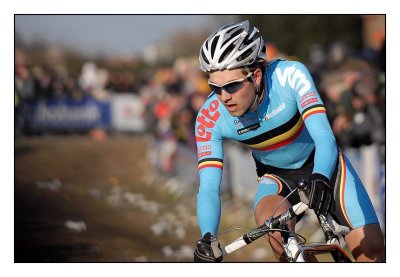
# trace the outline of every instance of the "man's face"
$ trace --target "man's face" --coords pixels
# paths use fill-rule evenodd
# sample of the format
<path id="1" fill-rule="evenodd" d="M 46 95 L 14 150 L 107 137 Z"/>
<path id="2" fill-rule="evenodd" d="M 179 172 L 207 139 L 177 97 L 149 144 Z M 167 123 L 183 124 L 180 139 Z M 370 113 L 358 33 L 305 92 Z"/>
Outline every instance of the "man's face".
<path id="1" fill-rule="evenodd" d="M 235 92 L 231 94 L 224 89 L 221 89 L 221 93 L 216 95 L 220 101 L 221 101 L 232 116 L 241 116 L 249 109 L 253 102 L 256 96 L 255 91 L 255 87 L 252 81 L 251 83 L 241 69 L 234 69 L 230 70 L 218 71 L 210 73 L 209 83 L 210 82 L 218 86 L 222 86 L 235 80 L 240 80 L 244 78 L 242 85 L 244 85 Z"/>

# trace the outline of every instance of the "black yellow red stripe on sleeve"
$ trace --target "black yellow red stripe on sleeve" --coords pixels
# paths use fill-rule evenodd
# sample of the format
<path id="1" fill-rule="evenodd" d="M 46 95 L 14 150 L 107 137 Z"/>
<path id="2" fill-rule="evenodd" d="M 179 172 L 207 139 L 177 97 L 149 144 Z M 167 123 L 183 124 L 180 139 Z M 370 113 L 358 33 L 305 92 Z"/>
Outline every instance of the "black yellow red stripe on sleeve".
<path id="1" fill-rule="evenodd" d="M 303 110 L 302 115 L 303 120 L 305 121 L 310 115 L 318 113 L 326 113 L 326 110 L 324 105 L 320 104 L 316 105 L 314 105 Z"/>
<path id="2" fill-rule="evenodd" d="M 206 158 L 208 159 L 204 159 L 198 162 L 198 169 L 199 171 L 202 169 L 209 167 L 219 168 L 222 169 L 223 167 L 223 161 L 222 159 L 214 158 Z"/>

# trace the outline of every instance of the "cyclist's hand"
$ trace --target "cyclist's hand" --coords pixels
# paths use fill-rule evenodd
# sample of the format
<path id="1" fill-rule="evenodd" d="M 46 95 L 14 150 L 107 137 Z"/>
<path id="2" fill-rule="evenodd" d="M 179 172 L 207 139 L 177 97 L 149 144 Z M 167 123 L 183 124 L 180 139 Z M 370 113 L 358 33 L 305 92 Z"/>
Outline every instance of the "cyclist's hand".
<path id="1" fill-rule="evenodd" d="M 312 174 L 309 179 L 310 185 L 309 208 L 313 209 L 315 213 L 319 216 L 321 214 L 326 216 L 331 209 L 333 204 L 333 193 L 328 179 L 324 176 L 320 174 Z"/>
<path id="2" fill-rule="evenodd" d="M 223 259 L 222 252 L 220 246 L 220 245 L 217 239 L 214 235 L 210 233 L 206 233 L 196 244 L 196 249 L 194 253 L 194 262 L 221 262 Z"/>

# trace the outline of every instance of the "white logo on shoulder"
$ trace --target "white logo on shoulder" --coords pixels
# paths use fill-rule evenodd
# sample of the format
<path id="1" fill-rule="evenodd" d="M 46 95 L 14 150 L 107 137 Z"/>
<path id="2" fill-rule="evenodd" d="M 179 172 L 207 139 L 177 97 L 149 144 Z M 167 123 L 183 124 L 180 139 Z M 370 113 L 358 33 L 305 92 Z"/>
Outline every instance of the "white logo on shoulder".
<path id="1" fill-rule="evenodd" d="M 283 74 L 280 68 L 277 68 L 277 75 L 279 82 L 283 88 L 283 85 L 284 87 L 287 81 L 289 85 L 292 89 L 296 89 L 300 96 L 304 95 L 307 91 L 309 91 L 311 87 L 311 83 L 310 82 L 306 77 L 306 76 L 302 71 L 298 69 L 297 69 L 294 64 L 293 66 L 285 68 Z"/>

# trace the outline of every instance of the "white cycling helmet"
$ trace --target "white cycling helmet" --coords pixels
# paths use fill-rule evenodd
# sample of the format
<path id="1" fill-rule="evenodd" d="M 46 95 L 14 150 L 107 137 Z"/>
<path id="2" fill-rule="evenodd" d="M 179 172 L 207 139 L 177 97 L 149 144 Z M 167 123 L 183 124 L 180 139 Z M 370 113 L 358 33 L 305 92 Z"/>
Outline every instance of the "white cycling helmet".
<path id="1" fill-rule="evenodd" d="M 209 72 L 217 70 L 232 69 L 252 64 L 261 59 L 265 60 L 266 50 L 263 40 L 258 29 L 254 27 L 251 31 L 249 23 L 247 20 L 236 24 L 225 25 L 209 36 L 203 44 L 200 50 L 199 61 L 200 59 L 200 69 L 205 72 Z"/>

